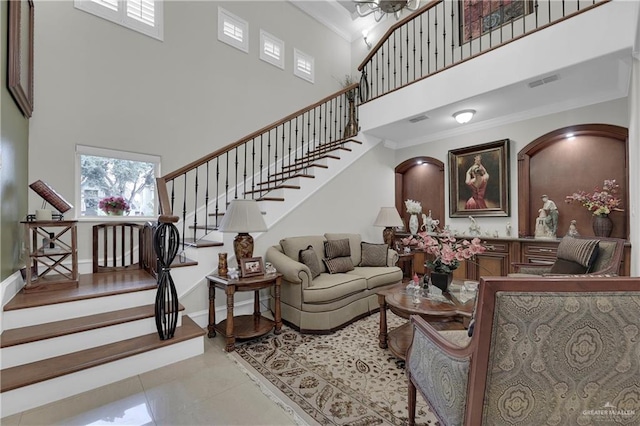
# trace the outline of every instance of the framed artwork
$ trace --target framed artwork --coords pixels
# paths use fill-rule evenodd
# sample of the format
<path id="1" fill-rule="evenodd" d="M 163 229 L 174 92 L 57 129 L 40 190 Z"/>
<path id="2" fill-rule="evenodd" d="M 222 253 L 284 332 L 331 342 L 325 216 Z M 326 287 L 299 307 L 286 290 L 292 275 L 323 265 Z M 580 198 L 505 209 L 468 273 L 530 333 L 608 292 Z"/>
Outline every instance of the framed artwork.
<path id="1" fill-rule="evenodd" d="M 487 216 L 496 216 L 501 217 L 510 216 L 509 189 L 509 139 L 497 141 L 449 151 L 449 163 L 450 217 Z"/>
<path id="2" fill-rule="evenodd" d="M 263 262 L 262 257 L 254 257 L 250 258 L 241 258 L 240 263 L 241 277 L 248 277 L 260 275 L 264 275 L 264 266 Z"/>
<path id="3" fill-rule="evenodd" d="M 33 110 L 33 52 L 34 30 L 34 5 L 33 0 L 10 0 L 8 4 L 9 21 L 8 26 L 8 72 L 7 87 L 25 117 L 30 118 Z"/>
<path id="4" fill-rule="evenodd" d="M 533 8 L 533 0 L 503 0 L 499 1 L 491 0 L 463 0 L 459 2 L 460 14 L 460 36 L 461 44 L 465 43 L 502 26 L 511 23 L 516 19 L 532 12 Z"/>

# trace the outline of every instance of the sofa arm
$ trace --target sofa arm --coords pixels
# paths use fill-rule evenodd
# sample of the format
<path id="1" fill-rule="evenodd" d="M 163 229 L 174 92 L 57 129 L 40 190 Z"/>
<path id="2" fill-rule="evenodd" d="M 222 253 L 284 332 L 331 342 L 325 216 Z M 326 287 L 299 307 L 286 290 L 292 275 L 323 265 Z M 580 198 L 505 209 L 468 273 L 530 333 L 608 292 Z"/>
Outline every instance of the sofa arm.
<path id="1" fill-rule="evenodd" d="M 311 282 L 312 278 L 310 269 L 305 265 L 290 258 L 275 247 L 272 246 L 267 249 L 266 256 L 266 260 L 272 263 L 278 272 L 283 273 L 283 279 L 288 282 L 294 284 L 301 284 L 303 288 L 307 288 Z"/>
<path id="2" fill-rule="evenodd" d="M 409 380 L 410 396 L 412 386 L 419 389 L 434 413 L 441 421 L 446 420 L 446 424 L 460 424 L 464 423 L 471 357 L 473 346 L 470 344 L 465 347 L 460 347 L 448 341 L 443 337 L 421 317 L 413 315 L 411 319 L 413 330 L 413 340 L 407 352 L 406 367 L 406 373 Z"/>
<path id="3" fill-rule="evenodd" d="M 396 251 L 392 249 L 388 249 L 387 260 L 387 266 L 396 266 L 397 263 L 399 259 L 399 255 L 398 255 L 397 251 Z"/>
<path id="4" fill-rule="evenodd" d="M 512 263 L 512 267 L 514 268 L 516 273 L 529 274 L 538 275 L 542 275 L 550 273 L 552 266 L 551 264 L 546 264 L 524 263 Z"/>

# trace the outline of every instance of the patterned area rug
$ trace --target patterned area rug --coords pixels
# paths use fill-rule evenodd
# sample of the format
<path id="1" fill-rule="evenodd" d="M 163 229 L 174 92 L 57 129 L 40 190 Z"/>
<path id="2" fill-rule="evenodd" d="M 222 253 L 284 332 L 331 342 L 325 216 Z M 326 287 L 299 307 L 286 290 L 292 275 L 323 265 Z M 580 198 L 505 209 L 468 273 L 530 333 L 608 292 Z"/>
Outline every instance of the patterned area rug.
<path id="1" fill-rule="evenodd" d="M 403 364 L 387 350 L 378 348 L 379 316 L 374 314 L 330 335 L 303 335 L 285 326 L 280 336 L 272 334 L 236 345 L 236 351 L 228 354 L 245 367 L 260 385 L 274 391 L 279 399 L 287 399 L 284 405 L 289 404 L 302 422 L 326 425 L 407 425 L 407 383 Z M 417 401 L 416 422 L 421 425 L 435 425 L 439 424 L 419 395 Z M 393 329 L 407 321 L 388 312 L 388 328 Z"/>

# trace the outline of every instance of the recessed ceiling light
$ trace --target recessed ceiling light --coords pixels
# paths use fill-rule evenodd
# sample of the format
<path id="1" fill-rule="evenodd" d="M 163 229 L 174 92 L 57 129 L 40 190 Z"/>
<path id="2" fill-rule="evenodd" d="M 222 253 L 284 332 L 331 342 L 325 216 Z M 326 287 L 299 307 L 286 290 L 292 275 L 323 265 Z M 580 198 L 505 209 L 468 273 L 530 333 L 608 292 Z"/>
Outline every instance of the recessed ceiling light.
<path id="1" fill-rule="evenodd" d="M 458 123 L 463 124 L 464 124 L 470 121 L 474 115 L 476 111 L 471 109 L 466 109 L 468 110 L 462 110 L 457 112 L 453 114 L 453 116 Z"/>

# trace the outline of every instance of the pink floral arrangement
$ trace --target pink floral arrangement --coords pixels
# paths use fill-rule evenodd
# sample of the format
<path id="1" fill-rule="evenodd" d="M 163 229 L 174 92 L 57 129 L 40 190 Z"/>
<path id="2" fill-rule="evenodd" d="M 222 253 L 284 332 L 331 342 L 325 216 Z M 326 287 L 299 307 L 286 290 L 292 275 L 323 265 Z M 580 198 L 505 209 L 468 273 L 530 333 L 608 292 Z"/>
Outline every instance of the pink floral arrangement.
<path id="1" fill-rule="evenodd" d="M 130 206 L 124 198 L 120 196 L 116 197 L 112 196 L 111 197 L 107 197 L 101 200 L 98 205 L 100 209 L 106 213 L 121 211 L 128 212 L 130 211 Z"/>
<path id="2" fill-rule="evenodd" d="M 403 244 L 426 252 L 433 255 L 433 258 L 426 260 L 426 264 L 433 272 L 449 273 L 458 268 L 461 261 L 474 259 L 476 255 L 485 252 L 486 248 L 481 242 L 480 238 L 474 238 L 470 241 L 466 239 L 457 239 L 448 232 L 444 232 L 437 235 L 430 235 L 426 232 L 420 232 L 416 235 L 402 239 Z"/>
<path id="3" fill-rule="evenodd" d="M 619 207 L 621 203 L 621 199 L 616 195 L 619 189 L 619 186 L 614 178 L 610 180 L 604 180 L 604 184 L 601 191 L 597 186 L 592 193 L 587 193 L 583 191 L 576 192 L 571 195 L 565 197 L 565 202 L 570 203 L 574 201 L 580 202 L 585 207 L 595 216 L 607 215 L 614 211 L 623 211 Z"/>

